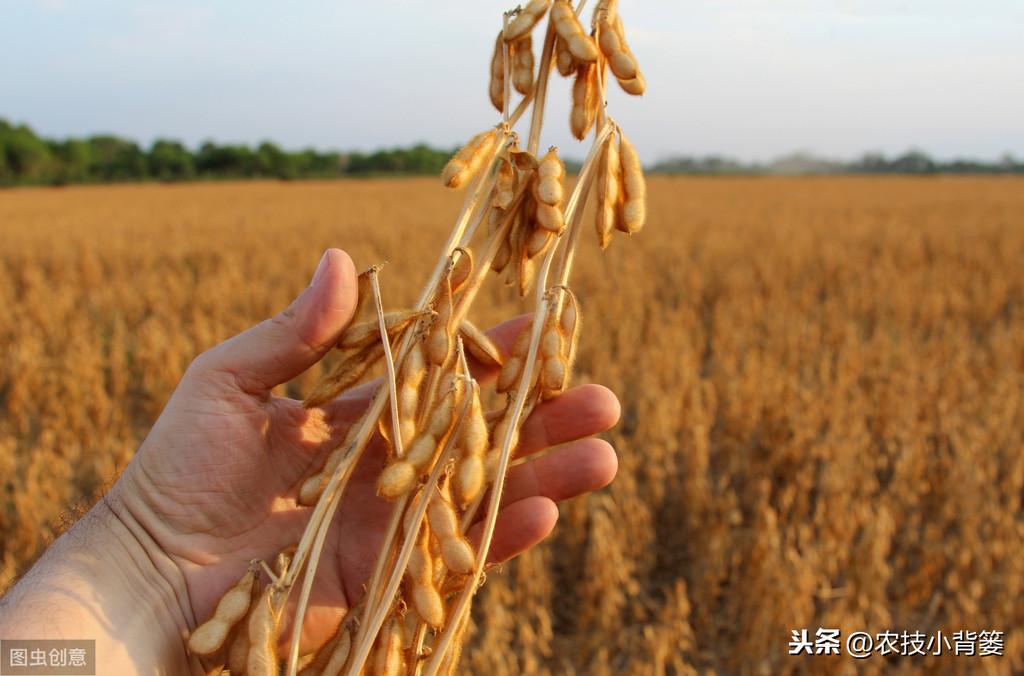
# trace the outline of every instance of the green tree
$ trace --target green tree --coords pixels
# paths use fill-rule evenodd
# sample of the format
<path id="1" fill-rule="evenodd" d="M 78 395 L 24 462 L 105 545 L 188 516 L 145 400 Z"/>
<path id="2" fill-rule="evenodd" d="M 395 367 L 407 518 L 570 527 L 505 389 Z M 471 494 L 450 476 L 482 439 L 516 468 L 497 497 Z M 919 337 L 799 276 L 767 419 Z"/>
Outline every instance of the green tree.
<path id="1" fill-rule="evenodd" d="M 78 183 L 89 181 L 90 167 L 93 161 L 90 144 L 80 139 L 69 138 L 63 141 L 55 142 L 50 142 L 50 148 L 56 162 L 54 174 L 54 182 L 59 184 Z"/>
<path id="2" fill-rule="evenodd" d="M 147 165 L 149 175 L 162 181 L 186 180 L 194 177 L 196 172 L 194 157 L 185 146 L 177 141 L 160 139 L 154 142 L 147 155 Z"/>
<path id="3" fill-rule="evenodd" d="M 53 177 L 54 159 L 46 142 L 37 136 L 31 128 L 26 125 L 12 126 L 5 123 L 0 130 L 0 146 L 3 150 L 3 174 L 10 178 L 6 179 L 16 182 L 47 182 Z"/>
<path id="4" fill-rule="evenodd" d="M 147 167 L 146 156 L 136 143 L 110 135 L 100 135 L 88 138 L 92 159 L 90 170 L 90 176 L 95 179 L 105 181 L 121 181 L 141 179 L 147 177 Z"/>

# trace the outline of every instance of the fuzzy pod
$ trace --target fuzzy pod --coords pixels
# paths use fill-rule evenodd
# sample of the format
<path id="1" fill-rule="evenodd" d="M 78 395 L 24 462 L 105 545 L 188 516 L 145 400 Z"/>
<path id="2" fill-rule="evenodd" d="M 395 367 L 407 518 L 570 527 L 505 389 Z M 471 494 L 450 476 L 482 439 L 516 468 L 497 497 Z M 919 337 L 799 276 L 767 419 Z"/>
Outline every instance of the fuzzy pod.
<path id="1" fill-rule="evenodd" d="M 602 249 L 607 248 L 613 231 L 619 228 L 622 175 L 621 164 L 616 137 L 612 134 L 608 139 L 602 152 L 598 169 L 596 219 L 596 228 L 599 244 Z"/>
<path id="2" fill-rule="evenodd" d="M 340 630 L 340 635 L 320 676 L 340 676 L 351 651 L 352 645 L 352 638 L 351 633 L 347 627 L 343 625 Z"/>
<path id="3" fill-rule="evenodd" d="M 544 361 L 542 367 L 540 376 L 541 392 L 541 396 L 542 400 L 547 401 L 561 394 L 565 389 L 567 381 L 568 372 L 567 365 L 563 357 L 560 355 Z"/>
<path id="4" fill-rule="evenodd" d="M 411 553 L 407 569 L 407 575 L 410 581 L 412 604 L 418 614 L 426 623 L 435 628 L 440 628 L 444 622 L 444 603 L 435 585 L 433 556 L 430 551 L 429 542 L 429 532 L 427 528 L 423 528 Z"/>
<path id="5" fill-rule="evenodd" d="M 411 594 L 414 607 L 417 613 L 424 622 L 435 629 L 441 628 L 445 620 L 445 614 L 444 603 L 438 590 L 430 583 L 417 583 L 412 588 Z"/>
<path id="6" fill-rule="evenodd" d="M 273 596 L 276 588 L 272 585 L 265 589 L 249 617 L 248 628 L 249 651 L 246 660 L 246 676 L 279 676 L 278 671 L 279 667 L 277 653 L 277 648 L 279 613 L 273 608 Z"/>
<path id="7" fill-rule="evenodd" d="M 372 666 L 374 676 L 398 676 L 403 672 L 405 667 L 403 650 L 404 640 L 404 624 L 393 616 L 379 636 Z"/>
<path id="8" fill-rule="evenodd" d="M 461 149 L 451 158 L 442 171 L 442 181 L 448 187 L 457 189 L 466 185 L 472 178 L 478 174 L 497 141 L 498 129 L 492 129 L 476 135 Z"/>
<path id="9" fill-rule="evenodd" d="M 536 177 L 535 190 L 535 196 L 540 202 L 554 206 L 560 205 L 564 198 L 564 187 L 565 169 L 564 164 L 557 154 L 557 148 L 552 147 L 539 161 Z"/>
<path id="10" fill-rule="evenodd" d="M 598 81 L 597 83 L 598 70 L 595 63 L 585 63 L 578 66 L 576 77 L 574 81 L 572 93 L 572 105 L 570 115 L 570 127 L 574 137 L 579 140 L 583 140 L 595 123 L 599 104 Z"/>
<path id="11" fill-rule="evenodd" d="M 337 345 L 339 349 L 347 350 L 352 349 L 361 349 L 380 339 L 379 321 L 376 319 L 350 326 L 342 335 Z M 392 339 L 413 322 L 427 315 L 430 311 L 407 309 L 384 314 L 385 325 L 389 339 Z"/>
<path id="12" fill-rule="evenodd" d="M 645 93 L 646 87 L 646 82 L 642 74 L 638 73 L 636 77 L 630 80 L 616 79 L 621 88 L 628 94 L 636 96 L 641 96 Z"/>
<path id="13" fill-rule="evenodd" d="M 537 226 L 549 232 L 557 235 L 563 231 L 565 226 L 564 215 L 560 206 L 554 206 L 541 202 L 537 202 L 536 210 L 535 222 Z"/>
<path id="14" fill-rule="evenodd" d="M 472 398 L 467 416 L 459 431 L 459 447 L 464 455 L 480 456 L 486 451 L 488 443 L 488 429 L 478 388 L 473 388 Z"/>
<path id="15" fill-rule="evenodd" d="M 556 37 L 554 49 L 554 59 L 558 72 L 564 77 L 571 77 L 576 71 L 577 65 L 571 54 L 565 41 L 560 37 Z"/>
<path id="16" fill-rule="evenodd" d="M 503 156 L 499 161 L 493 195 L 492 204 L 499 209 L 504 210 L 509 208 L 514 200 L 515 194 L 515 168 L 511 160 L 507 157 Z"/>
<path id="17" fill-rule="evenodd" d="M 646 190 L 645 181 L 639 157 L 633 145 L 624 134 L 620 134 L 620 156 L 622 175 L 623 199 L 620 212 L 621 218 L 618 225 L 622 231 L 631 234 L 635 233 L 642 229 L 645 223 L 646 201 Z"/>
<path id="18" fill-rule="evenodd" d="M 380 341 L 376 341 L 356 352 L 347 354 L 335 367 L 332 372 L 318 383 L 311 394 L 302 402 L 305 409 L 323 405 L 354 385 L 382 358 L 384 353 L 383 345 Z"/>
<path id="19" fill-rule="evenodd" d="M 406 457 L 406 461 L 415 469 L 421 469 L 429 464 L 433 458 L 437 450 L 438 440 L 429 430 L 425 430 L 414 439 L 407 452 Z"/>
<path id="20" fill-rule="evenodd" d="M 396 460 L 390 464 L 383 470 L 378 478 L 376 490 L 378 495 L 387 499 L 394 499 L 406 494 L 415 486 L 418 473 L 416 467 L 407 460 Z"/>
<path id="21" fill-rule="evenodd" d="M 527 35 L 546 13 L 551 3 L 551 0 L 532 0 L 522 11 L 511 20 L 504 29 L 504 40 L 510 42 L 518 40 Z"/>
<path id="22" fill-rule="evenodd" d="M 236 632 L 228 650 L 226 663 L 231 674 L 244 674 L 248 657 L 249 645 L 248 635 L 246 627 L 241 627 Z"/>
<path id="23" fill-rule="evenodd" d="M 474 260 L 471 250 L 464 248 L 458 248 L 459 255 L 452 268 L 450 275 L 450 283 L 453 293 L 459 291 L 470 278 L 474 269 Z"/>
<path id="24" fill-rule="evenodd" d="M 621 88 L 627 93 L 638 97 L 645 93 L 646 83 L 637 63 L 636 59 L 629 47 L 625 37 L 624 27 L 620 16 L 616 12 L 612 20 L 612 27 L 623 54 L 632 62 L 632 66 L 635 71 L 631 77 L 620 76 L 613 68 L 613 72 Z M 621 69 L 625 64 L 621 59 L 618 65 Z M 623 71 L 628 72 L 628 69 Z"/>
<path id="25" fill-rule="evenodd" d="M 511 390 L 517 383 L 524 365 L 529 347 L 532 329 L 531 325 L 527 323 L 520 332 L 517 337 L 510 355 L 506 360 L 499 375 L 496 387 L 497 391 L 502 393 Z"/>
<path id="26" fill-rule="evenodd" d="M 505 44 L 500 33 L 498 33 L 490 63 L 489 72 L 488 95 L 493 106 L 501 113 L 504 109 L 504 94 L 505 96 L 504 75 Z"/>
<path id="27" fill-rule="evenodd" d="M 485 333 L 468 320 L 464 319 L 458 331 L 465 347 L 472 356 L 484 366 L 493 367 L 500 367 L 504 360 L 499 349 Z"/>
<path id="28" fill-rule="evenodd" d="M 493 271 L 499 274 L 506 269 L 512 258 L 513 249 L 510 241 L 511 229 L 509 235 L 504 239 L 501 244 L 498 251 L 492 260 L 491 267 Z"/>
<path id="29" fill-rule="evenodd" d="M 452 504 L 442 494 L 435 494 L 427 510 L 427 516 L 430 527 L 434 534 L 440 542 L 442 558 L 446 566 L 452 571 L 459 574 L 466 574 L 471 573 L 475 565 L 475 555 L 472 548 L 462 535 L 459 526 L 458 517 Z"/>
<path id="30" fill-rule="evenodd" d="M 222 647 L 230 631 L 249 611 L 252 601 L 252 592 L 256 579 L 255 571 L 250 569 L 220 598 L 211 617 L 192 632 L 187 643 L 189 651 L 198 655 L 210 655 Z"/>
<path id="31" fill-rule="evenodd" d="M 485 479 L 484 460 L 485 454 L 479 455 L 465 455 L 458 463 L 456 469 L 455 482 L 459 498 L 462 505 L 466 505 L 473 501 L 482 491 Z"/>
<path id="32" fill-rule="evenodd" d="M 621 21 L 611 3 L 601 2 L 595 10 L 595 22 L 598 32 L 598 44 L 607 61 L 612 72 L 617 78 L 627 80 L 635 78 L 639 72 L 636 60 L 625 41 L 624 35 L 621 29 Z"/>
<path id="33" fill-rule="evenodd" d="M 555 240 L 556 236 L 554 233 L 542 228 L 537 228 L 531 234 L 527 242 L 527 256 L 532 259 L 545 252 L 550 244 Z"/>
<path id="34" fill-rule="evenodd" d="M 557 34 L 565 43 L 574 60 L 583 63 L 595 63 L 599 55 L 598 49 L 593 39 L 586 34 L 573 9 L 567 0 L 555 0 L 552 10 L 552 19 Z"/>
<path id="35" fill-rule="evenodd" d="M 514 87 L 520 94 L 527 95 L 532 92 L 534 83 L 534 56 L 532 46 L 532 38 L 529 34 L 513 42 L 512 75 L 512 82 Z"/>
<path id="36" fill-rule="evenodd" d="M 429 363 L 436 366 L 442 366 L 447 362 L 453 346 L 451 320 L 453 309 L 453 292 L 450 272 L 440 282 L 434 304 L 435 318 L 426 338 L 426 356 Z"/>
<path id="37" fill-rule="evenodd" d="M 399 430 L 402 440 L 402 447 L 407 448 L 414 438 L 416 430 L 416 420 L 420 399 L 420 388 L 427 371 L 423 343 L 417 340 L 410 350 L 402 366 L 398 381 L 397 399 L 399 420 Z M 390 412 L 386 411 L 384 416 L 390 419 Z"/>

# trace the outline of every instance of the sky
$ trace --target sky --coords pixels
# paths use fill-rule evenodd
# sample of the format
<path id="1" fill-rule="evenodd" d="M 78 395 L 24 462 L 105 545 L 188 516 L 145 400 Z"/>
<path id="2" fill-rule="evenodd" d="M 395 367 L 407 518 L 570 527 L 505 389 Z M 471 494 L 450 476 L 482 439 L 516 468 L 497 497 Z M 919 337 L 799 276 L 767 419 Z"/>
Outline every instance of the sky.
<path id="1" fill-rule="evenodd" d="M 176 138 L 193 146 L 204 140 L 253 143 L 269 138 L 287 148 L 368 150 L 420 142 L 450 147 L 497 121 L 486 94 L 489 56 L 506 2 L 494 0 L 298 0 L 4 0 L 0 17 L 0 117 L 31 124 L 42 135 L 61 137 L 110 132 L 147 144 L 156 138 Z M 723 154 L 745 160 L 765 160 L 798 150 L 844 160 L 872 150 L 892 154 L 916 147 L 944 159 L 960 155 L 994 160 L 1007 151 L 1024 157 L 1024 0 L 619 0 L 627 35 L 648 82 L 648 94 L 639 100 L 614 89 L 609 95 L 609 110 L 648 161 L 679 155 Z M 559 145 L 568 157 L 586 153 L 568 134 L 569 80 L 553 82 L 542 145 Z"/>

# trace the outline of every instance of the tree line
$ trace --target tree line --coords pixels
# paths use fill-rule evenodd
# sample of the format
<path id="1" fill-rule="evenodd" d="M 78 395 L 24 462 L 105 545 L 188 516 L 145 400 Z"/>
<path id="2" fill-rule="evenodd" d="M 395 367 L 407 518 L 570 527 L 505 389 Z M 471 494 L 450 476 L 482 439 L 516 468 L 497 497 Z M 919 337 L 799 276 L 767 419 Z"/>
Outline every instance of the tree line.
<path id="1" fill-rule="evenodd" d="M 868 153 L 853 161 L 840 161 L 827 159 L 804 153 L 794 153 L 766 163 L 744 162 L 723 156 L 677 157 L 662 160 L 648 167 L 648 171 L 656 173 L 706 175 L 814 175 L 837 174 L 906 174 L 919 175 L 942 174 L 1024 174 L 1024 162 L 1007 153 L 998 160 L 992 162 L 970 159 L 937 160 L 918 150 L 911 150 L 905 153 L 890 157 L 880 153 Z"/>
<path id="2" fill-rule="evenodd" d="M 178 181 L 214 179 L 274 178 L 283 180 L 385 174 L 438 174 L 455 149 L 437 149 L 421 144 L 410 147 L 380 150 L 371 153 L 322 151 L 311 149 L 287 151 L 270 142 L 264 142 L 255 147 L 244 145 L 220 145 L 207 141 L 194 150 L 175 140 L 157 139 L 146 149 L 133 141 L 112 135 L 98 135 L 85 138 L 49 139 L 39 136 L 27 125 L 14 125 L 0 117 L 0 185 L 94 183 L 149 180 Z"/>
<path id="3" fill-rule="evenodd" d="M 304 150 L 286 151 L 269 141 L 256 146 L 204 143 L 194 150 L 175 140 L 158 139 L 145 149 L 136 142 L 113 135 L 97 135 L 85 138 L 49 139 L 39 136 L 28 125 L 14 125 L 0 117 L 0 185 L 96 183 L 150 180 L 171 181 L 260 178 L 293 179 L 380 175 L 438 174 L 455 149 L 436 149 L 423 144 L 368 153 Z M 814 174 L 856 173 L 861 174 L 1024 173 L 1024 162 L 1008 154 L 993 162 L 964 159 L 939 161 L 918 150 L 893 157 L 872 153 L 850 162 L 828 160 L 799 152 L 767 163 L 752 163 L 719 156 L 669 158 L 647 167 L 655 173 L 715 175 Z M 566 159 L 567 171 L 577 171 L 580 162 Z"/>

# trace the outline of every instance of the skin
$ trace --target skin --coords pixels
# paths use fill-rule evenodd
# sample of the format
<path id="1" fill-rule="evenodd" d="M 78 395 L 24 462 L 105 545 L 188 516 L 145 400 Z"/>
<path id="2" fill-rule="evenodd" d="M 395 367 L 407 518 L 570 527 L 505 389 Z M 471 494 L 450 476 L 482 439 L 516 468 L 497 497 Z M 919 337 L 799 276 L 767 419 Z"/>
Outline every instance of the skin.
<path id="1" fill-rule="evenodd" d="M 155 425 L 112 489 L 74 527 L 58 539 L 0 602 L 0 636 L 7 638 L 96 638 L 98 673 L 205 673 L 208 668 L 184 649 L 189 631 L 211 614 L 219 597 L 243 574 L 249 559 L 273 561 L 277 552 L 297 542 L 308 518 L 308 508 L 298 506 L 294 498 L 303 479 L 319 466 L 368 404 L 376 383 L 355 388 L 325 406 L 307 410 L 298 401 L 273 395 L 270 390 L 305 371 L 329 351 L 352 318 L 357 292 L 355 269 L 347 253 L 333 248 L 325 253 L 310 285 L 284 312 L 203 353 L 191 364 Z M 609 443 L 590 437 L 615 425 L 620 404 L 607 388 L 586 384 L 537 407 L 526 423 L 517 455 L 530 455 L 559 444 L 557 449 L 513 468 L 508 478 L 489 560 L 504 561 L 539 543 L 551 532 L 559 515 L 555 503 L 608 485 L 617 470 L 616 455 Z M 316 648 L 331 635 L 347 608 L 358 602 L 381 545 L 392 504 L 375 496 L 375 483 L 385 460 L 383 446 L 377 438 L 357 465 L 324 547 L 303 630 L 303 652 Z M 491 338 L 506 354 L 526 318 L 521 317 L 492 329 Z M 474 375 L 484 384 L 497 374 L 474 364 Z M 479 523 L 469 533 L 471 541 L 480 538 Z M 286 621 L 282 637 L 291 635 Z"/>

